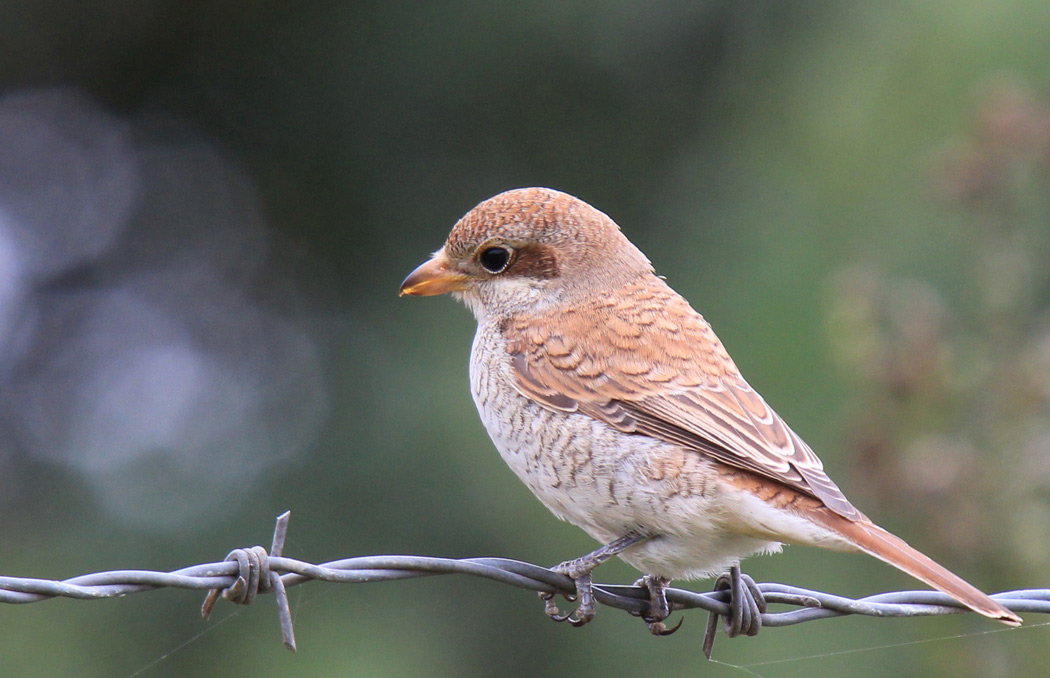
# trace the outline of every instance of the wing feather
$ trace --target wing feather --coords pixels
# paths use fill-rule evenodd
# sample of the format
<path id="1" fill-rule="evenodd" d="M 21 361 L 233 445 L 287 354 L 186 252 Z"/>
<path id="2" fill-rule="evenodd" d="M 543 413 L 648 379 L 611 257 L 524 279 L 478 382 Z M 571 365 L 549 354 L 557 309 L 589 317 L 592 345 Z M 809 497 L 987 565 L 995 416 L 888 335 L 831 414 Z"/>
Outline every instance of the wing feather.
<path id="1" fill-rule="evenodd" d="M 659 278 L 645 278 L 586 307 L 577 307 L 572 311 L 508 321 L 503 327 L 519 392 L 551 409 L 587 414 L 628 433 L 646 434 L 706 455 L 725 464 L 769 478 L 822 501 L 830 510 L 852 521 L 863 517 L 824 472 L 820 459 L 745 380 L 705 320 Z"/>

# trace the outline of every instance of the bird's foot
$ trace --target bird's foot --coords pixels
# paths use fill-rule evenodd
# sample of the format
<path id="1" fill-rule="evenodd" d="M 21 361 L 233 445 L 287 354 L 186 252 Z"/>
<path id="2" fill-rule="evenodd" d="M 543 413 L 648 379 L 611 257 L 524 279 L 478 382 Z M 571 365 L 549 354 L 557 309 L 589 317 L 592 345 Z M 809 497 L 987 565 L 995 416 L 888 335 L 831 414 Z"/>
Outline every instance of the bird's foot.
<path id="1" fill-rule="evenodd" d="M 573 580 L 576 590 L 576 595 L 565 595 L 566 599 L 570 601 L 578 601 L 578 606 L 574 613 L 563 614 L 556 605 L 554 593 L 539 593 L 540 597 L 545 603 L 545 612 L 550 619 L 557 622 L 568 622 L 575 627 L 581 627 L 592 621 L 595 616 L 596 607 L 594 602 L 591 572 L 594 566 L 587 562 L 588 555 L 582 558 L 567 561 L 551 569 L 555 572 L 566 575 Z"/>
<path id="2" fill-rule="evenodd" d="M 751 577 L 741 572 L 738 565 L 734 565 L 727 574 L 722 575 L 715 581 L 714 591 L 722 591 L 726 590 L 730 591 L 729 613 L 723 620 L 723 626 L 727 635 L 732 638 L 741 635 L 755 636 L 760 631 L 762 624 L 762 614 L 766 612 L 766 602 L 760 588 Z M 711 612 L 704 640 L 703 649 L 705 656 L 710 659 L 716 632 L 719 613 Z"/>
<path id="3" fill-rule="evenodd" d="M 566 599 L 577 601 L 577 608 L 574 613 L 562 614 L 554 600 L 556 594 L 552 592 L 543 592 L 539 594 L 545 605 L 545 612 L 550 619 L 559 622 L 568 621 L 573 627 L 582 627 L 594 619 L 596 610 L 591 573 L 597 566 L 631 546 L 649 538 L 638 533 L 630 532 L 624 536 L 582 557 L 559 564 L 551 570 L 567 576 L 574 581 L 576 591 L 575 596 L 565 595 Z"/>
<path id="4" fill-rule="evenodd" d="M 650 603 L 649 610 L 644 613 L 635 613 L 647 623 L 651 634 L 661 636 L 668 636 L 679 630 L 685 618 L 680 620 L 674 627 L 668 628 L 664 622 L 670 614 L 671 608 L 666 597 L 666 589 L 671 580 L 650 574 L 636 581 L 634 586 L 644 586 L 648 589 L 650 596 Z"/>

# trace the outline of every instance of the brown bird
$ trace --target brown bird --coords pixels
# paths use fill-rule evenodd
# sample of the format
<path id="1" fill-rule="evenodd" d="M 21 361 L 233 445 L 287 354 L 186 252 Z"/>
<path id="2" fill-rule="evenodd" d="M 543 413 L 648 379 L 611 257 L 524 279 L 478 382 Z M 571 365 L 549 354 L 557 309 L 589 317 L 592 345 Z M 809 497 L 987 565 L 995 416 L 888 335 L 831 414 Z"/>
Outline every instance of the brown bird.
<path id="1" fill-rule="evenodd" d="M 605 546 L 557 568 L 576 582 L 579 607 L 573 617 L 562 616 L 547 594 L 549 616 L 581 626 L 595 616 L 589 571 L 614 554 L 644 573 L 652 603 L 645 617 L 654 633 L 668 633 L 662 622 L 669 612 L 664 590 L 670 579 L 707 577 L 734 567 L 749 554 L 778 552 L 784 542 L 871 554 L 945 593 L 976 612 L 1011 625 L 1022 622 L 1016 614 L 858 512 L 826 474 L 818 457 L 747 383 L 705 319 L 659 277 L 648 260 L 608 216 L 575 197 L 544 187 L 505 191 L 477 205 L 454 226 L 444 246 L 404 280 L 401 294 L 425 296 L 451 293 L 469 307 L 478 321 L 470 362 L 471 390 L 485 428 L 507 464 L 553 514 L 578 526 Z"/>

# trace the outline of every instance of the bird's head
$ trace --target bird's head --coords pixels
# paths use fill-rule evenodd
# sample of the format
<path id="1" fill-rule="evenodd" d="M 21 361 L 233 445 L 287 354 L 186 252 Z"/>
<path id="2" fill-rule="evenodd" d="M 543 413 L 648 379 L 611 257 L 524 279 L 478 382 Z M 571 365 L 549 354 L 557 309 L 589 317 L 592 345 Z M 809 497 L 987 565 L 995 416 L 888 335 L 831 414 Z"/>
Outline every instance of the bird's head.
<path id="1" fill-rule="evenodd" d="M 623 234 L 608 216 L 573 196 L 549 188 L 525 188 L 507 191 L 480 203 L 455 224 L 444 246 L 410 274 L 401 285 L 401 295 L 426 296 L 450 293 L 465 302 L 479 320 L 534 309 L 540 309 L 607 292 L 642 275 L 653 273 L 650 262 Z"/>

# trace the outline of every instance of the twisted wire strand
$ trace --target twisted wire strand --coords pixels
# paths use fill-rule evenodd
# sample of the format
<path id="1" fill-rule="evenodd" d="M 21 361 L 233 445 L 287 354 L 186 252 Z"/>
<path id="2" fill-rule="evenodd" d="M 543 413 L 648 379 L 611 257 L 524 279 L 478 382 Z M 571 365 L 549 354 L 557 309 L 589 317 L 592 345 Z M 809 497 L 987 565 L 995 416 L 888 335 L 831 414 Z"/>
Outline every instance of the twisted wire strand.
<path id="1" fill-rule="evenodd" d="M 316 564 L 281 556 L 290 513 L 278 516 L 273 543 L 269 551 L 260 546 L 232 551 L 223 562 L 194 565 L 169 572 L 142 570 L 116 570 L 82 575 L 61 581 L 0 575 L 0 603 L 28 604 L 60 597 L 84 600 L 110 598 L 162 588 L 177 588 L 210 591 L 201 612 L 206 619 L 219 596 L 240 604 L 250 604 L 258 593 L 275 592 L 285 645 L 292 651 L 296 650 L 286 589 L 312 580 L 339 583 L 368 583 L 451 574 L 470 575 L 533 591 L 573 595 L 576 589 L 570 577 L 530 563 L 505 558 L 487 557 L 456 559 L 408 555 L 360 556 Z M 846 615 L 881 617 L 912 617 L 961 613 L 967 610 L 951 597 L 937 591 L 913 590 L 884 593 L 855 599 L 778 583 L 756 584 L 768 604 L 789 606 L 794 609 L 761 612 L 761 627 L 780 627 Z M 604 605 L 634 613 L 644 613 L 649 607 L 649 592 L 645 587 L 608 584 L 594 584 L 595 599 Z M 699 609 L 729 617 L 729 593 L 726 589 L 702 593 L 673 588 L 665 593 L 672 610 Z M 998 593 L 990 596 L 1016 613 L 1050 613 L 1050 589 L 1025 589 Z"/>

